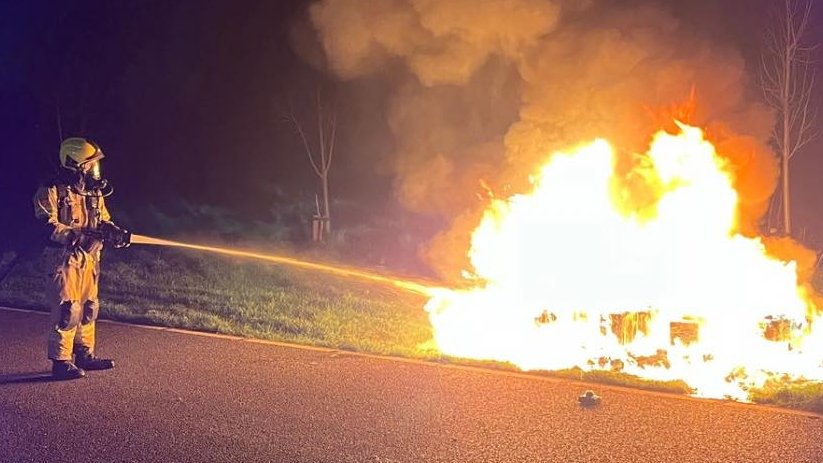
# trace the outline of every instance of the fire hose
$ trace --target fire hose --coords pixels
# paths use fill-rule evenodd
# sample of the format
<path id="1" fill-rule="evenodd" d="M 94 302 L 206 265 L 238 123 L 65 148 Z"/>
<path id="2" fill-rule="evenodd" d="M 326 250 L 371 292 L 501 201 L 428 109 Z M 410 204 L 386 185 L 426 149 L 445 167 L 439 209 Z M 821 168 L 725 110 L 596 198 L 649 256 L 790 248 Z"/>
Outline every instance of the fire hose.
<path id="1" fill-rule="evenodd" d="M 85 229 L 82 231 L 82 235 L 90 237 L 111 245 L 115 248 L 123 248 L 128 247 L 131 243 L 131 232 L 116 225 L 110 222 L 103 222 L 100 226 L 94 229 Z"/>
<path id="2" fill-rule="evenodd" d="M 75 244 L 82 248 L 91 247 L 89 243 L 83 241 L 97 240 L 116 248 L 124 248 L 134 244 L 169 246 L 211 252 L 239 257 L 251 258 L 263 260 L 278 264 L 286 265 L 333 274 L 340 276 L 372 281 L 378 283 L 388 284 L 411 292 L 428 295 L 438 288 L 428 282 L 397 278 L 363 269 L 327 264 L 281 255 L 264 254 L 256 252 L 184 243 L 155 238 L 132 233 L 109 222 L 104 222 L 97 228 L 80 230 L 80 235 Z M 17 261 L 17 259 L 2 273 L 5 278 Z"/>

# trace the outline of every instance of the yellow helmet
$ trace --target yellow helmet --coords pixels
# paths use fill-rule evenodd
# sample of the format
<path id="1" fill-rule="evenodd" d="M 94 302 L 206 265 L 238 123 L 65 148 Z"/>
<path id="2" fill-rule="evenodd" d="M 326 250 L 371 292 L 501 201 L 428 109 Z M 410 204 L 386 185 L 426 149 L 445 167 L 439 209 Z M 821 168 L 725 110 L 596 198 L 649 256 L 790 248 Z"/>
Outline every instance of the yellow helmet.
<path id="1" fill-rule="evenodd" d="M 104 157 L 102 150 L 94 143 L 83 138 L 75 137 L 65 139 L 61 144 L 59 153 L 61 165 L 65 168 L 74 171 L 78 170 L 82 164 L 100 159 Z"/>

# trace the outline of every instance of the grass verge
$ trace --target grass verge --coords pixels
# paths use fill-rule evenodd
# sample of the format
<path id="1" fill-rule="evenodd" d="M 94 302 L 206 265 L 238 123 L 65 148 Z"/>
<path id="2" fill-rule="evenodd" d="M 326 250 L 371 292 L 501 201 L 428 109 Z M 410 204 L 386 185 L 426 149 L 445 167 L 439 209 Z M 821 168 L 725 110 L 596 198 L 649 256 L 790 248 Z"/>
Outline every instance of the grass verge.
<path id="1" fill-rule="evenodd" d="M 100 287 L 101 316 L 113 320 L 188 329 L 389 355 L 426 358 L 438 355 L 419 347 L 432 337 L 426 314 L 420 309 L 426 300 L 421 296 L 393 288 L 338 278 L 276 265 L 166 248 L 145 248 L 135 247 L 108 253 L 104 258 Z M 56 259 L 55 250 L 48 249 L 37 259 L 19 265 L 5 282 L 0 293 L 0 304 L 45 311 L 49 305 L 45 292 L 48 270 Z"/>
<path id="2" fill-rule="evenodd" d="M 823 384 L 819 383 L 797 383 L 792 385 L 778 384 L 767 384 L 764 388 L 753 391 L 751 399 L 757 403 L 774 405 L 779 407 L 800 409 L 823 414 Z"/>

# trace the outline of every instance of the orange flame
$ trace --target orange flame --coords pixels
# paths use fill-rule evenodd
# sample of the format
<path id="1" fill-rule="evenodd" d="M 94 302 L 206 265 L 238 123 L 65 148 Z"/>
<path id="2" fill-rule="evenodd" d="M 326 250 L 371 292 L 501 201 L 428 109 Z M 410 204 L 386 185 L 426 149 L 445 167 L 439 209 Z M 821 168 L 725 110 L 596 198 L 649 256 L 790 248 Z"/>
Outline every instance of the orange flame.
<path id="1" fill-rule="evenodd" d="M 462 357 L 507 361 L 526 369 L 555 370 L 576 367 L 586 370 L 613 368 L 654 380 L 684 379 L 699 396 L 747 399 L 747 391 L 775 378 L 823 380 L 823 335 L 812 330 L 812 322 L 819 316 L 798 279 L 796 263 L 769 257 L 760 238 L 747 238 L 738 233 L 735 221 L 738 197 L 723 161 L 699 129 L 679 124 L 680 134 L 657 133 L 643 163 L 630 172 L 643 179 L 644 191 L 653 191 L 655 199 L 632 209 L 615 171 L 616 153 L 605 140 L 598 140 L 567 153 L 555 153 L 534 180 L 531 194 L 493 200 L 472 236 L 469 255 L 473 268 L 470 279 L 484 283 L 469 290 L 437 290 L 426 306 L 438 346 L 444 353 Z"/>

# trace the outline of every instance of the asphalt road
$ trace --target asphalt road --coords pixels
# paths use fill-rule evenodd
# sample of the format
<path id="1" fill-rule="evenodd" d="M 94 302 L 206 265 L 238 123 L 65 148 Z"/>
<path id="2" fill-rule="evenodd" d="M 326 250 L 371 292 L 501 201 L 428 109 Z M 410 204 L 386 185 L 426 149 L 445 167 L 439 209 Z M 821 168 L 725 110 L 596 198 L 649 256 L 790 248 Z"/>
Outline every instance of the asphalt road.
<path id="1" fill-rule="evenodd" d="M 372 357 L 346 353 L 103 322 L 99 325 L 100 353 L 116 357 L 117 369 L 91 373 L 81 381 L 55 382 L 48 380 L 49 364 L 44 358 L 47 315 L 0 309 L 0 462 L 494 462 L 823 462 L 823 419 L 818 416 L 749 405 L 693 399 L 592 385 L 604 398 L 599 407 L 581 408 L 576 399 L 589 385 L 482 370 Z"/>

